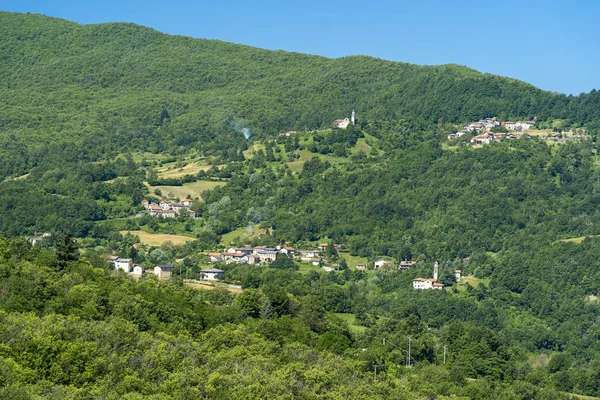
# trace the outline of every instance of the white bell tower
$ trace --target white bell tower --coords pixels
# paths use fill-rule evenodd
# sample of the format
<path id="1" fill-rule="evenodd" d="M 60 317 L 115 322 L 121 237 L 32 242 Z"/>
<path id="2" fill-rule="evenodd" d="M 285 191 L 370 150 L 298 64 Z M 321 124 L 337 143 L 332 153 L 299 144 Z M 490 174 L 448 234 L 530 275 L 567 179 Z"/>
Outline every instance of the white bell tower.
<path id="1" fill-rule="evenodd" d="M 434 267 L 433 278 L 436 282 L 438 278 L 438 264 L 437 260 L 434 264 Z"/>
<path id="2" fill-rule="evenodd" d="M 351 116 L 351 122 L 353 126 L 355 123 L 355 111 L 353 108 Z"/>

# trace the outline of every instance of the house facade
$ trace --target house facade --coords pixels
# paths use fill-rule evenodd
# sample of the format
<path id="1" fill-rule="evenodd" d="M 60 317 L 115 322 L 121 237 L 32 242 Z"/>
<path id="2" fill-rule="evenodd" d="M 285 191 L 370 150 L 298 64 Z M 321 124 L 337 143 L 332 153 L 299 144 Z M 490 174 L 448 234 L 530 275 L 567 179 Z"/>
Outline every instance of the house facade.
<path id="1" fill-rule="evenodd" d="M 171 264 L 160 264 L 156 266 L 155 266 L 153 270 L 153 273 L 160 279 L 170 279 L 172 275 L 173 267 Z"/>
<path id="2" fill-rule="evenodd" d="M 208 269 L 204 269 L 199 272 L 203 275 L 203 280 L 213 281 L 217 281 L 222 279 L 224 271 L 215 268 L 212 268 Z"/>

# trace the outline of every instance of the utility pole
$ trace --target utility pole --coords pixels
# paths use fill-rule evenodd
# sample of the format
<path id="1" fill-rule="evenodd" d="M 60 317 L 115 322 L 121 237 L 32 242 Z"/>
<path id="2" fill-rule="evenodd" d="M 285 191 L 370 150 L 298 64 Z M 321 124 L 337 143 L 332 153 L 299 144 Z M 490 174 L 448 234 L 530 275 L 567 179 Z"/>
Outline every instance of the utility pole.
<path id="1" fill-rule="evenodd" d="M 407 363 L 407 367 L 411 368 L 411 361 L 410 363 L 411 357 L 411 344 L 412 336 L 409 336 L 408 339 L 408 352 Z"/>
<path id="2" fill-rule="evenodd" d="M 446 353 L 447 347 L 445 344 L 443 347 L 444 352 L 443 355 L 443 362 L 445 365 L 446 361 Z"/>
<path id="3" fill-rule="evenodd" d="M 377 368 L 380 366 L 376 364 L 373 365 L 374 369 L 374 377 L 376 381 L 377 375 Z"/>
<path id="4" fill-rule="evenodd" d="M 186 280 L 188 280 L 188 274 L 189 268 L 186 268 Z"/>

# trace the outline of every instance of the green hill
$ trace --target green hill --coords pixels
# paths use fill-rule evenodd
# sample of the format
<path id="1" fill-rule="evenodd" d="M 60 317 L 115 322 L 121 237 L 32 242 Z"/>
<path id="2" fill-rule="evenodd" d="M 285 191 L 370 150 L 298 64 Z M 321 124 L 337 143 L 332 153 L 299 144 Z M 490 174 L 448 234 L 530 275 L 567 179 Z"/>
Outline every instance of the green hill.
<path id="1" fill-rule="evenodd" d="M 193 147 L 210 152 L 219 141 L 240 141 L 239 127 L 246 127 L 261 137 L 286 130 L 328 127 L 332 120 L 348 116 L 352 108 L 356 109 L 360 120 L 391 120 L 409 116 L 417 116 L 433 122 L 462 122 L 493 115 L 503 118 L 570 118 L 572 122 L 583 124 L 597 118 L 596 94 L 574 98 L 546 92 L 520 81 L 481 73 L 457 65 L 419 66 L 360 56 L 335 59 L 278 51 L 271 51 L 218 41 L 166 35 L 151 29 L 132 24 L 116 23 L 84 25 L 38 15 L 1 12 L 0 17 L 0 99 L 4 107 L 0 118 L 1 176 L 25 174 L 30 167 L 49 161 L 48 153 L 70 159 L 97 159 L 105 154 L 126 148 L 158 152 Z M 63 143 L 78 145 L 74 155 Z"/>

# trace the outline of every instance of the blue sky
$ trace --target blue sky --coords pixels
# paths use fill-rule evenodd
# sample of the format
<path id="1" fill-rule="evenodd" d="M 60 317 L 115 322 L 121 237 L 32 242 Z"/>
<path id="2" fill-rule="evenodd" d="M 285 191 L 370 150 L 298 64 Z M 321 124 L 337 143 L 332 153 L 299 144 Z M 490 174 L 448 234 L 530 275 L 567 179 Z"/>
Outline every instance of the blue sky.
<path id="1" fill-rule="evenodd" d="M 107 0 L 91 2 L 78 0 L 0 0 L 0 10 L 39 13 L 83 23 L 132 22 L 167 33 L 202 38 L 217 39 L 271 49 L 278 49 L 334 57 L 358 54 L 418 64 L 437 64 L 456 63 L 482 71 L 520 79 L 546 90 L 577 94 L 600 88 L 600 24 L 595 20 L 600 13 L 600 1 L 590 0 L 559 1 L 519 0 L 476 1 L 472 0 L 417 0 L 413 1 L 391 0 L 305 0 L 205 1 Z"/>

